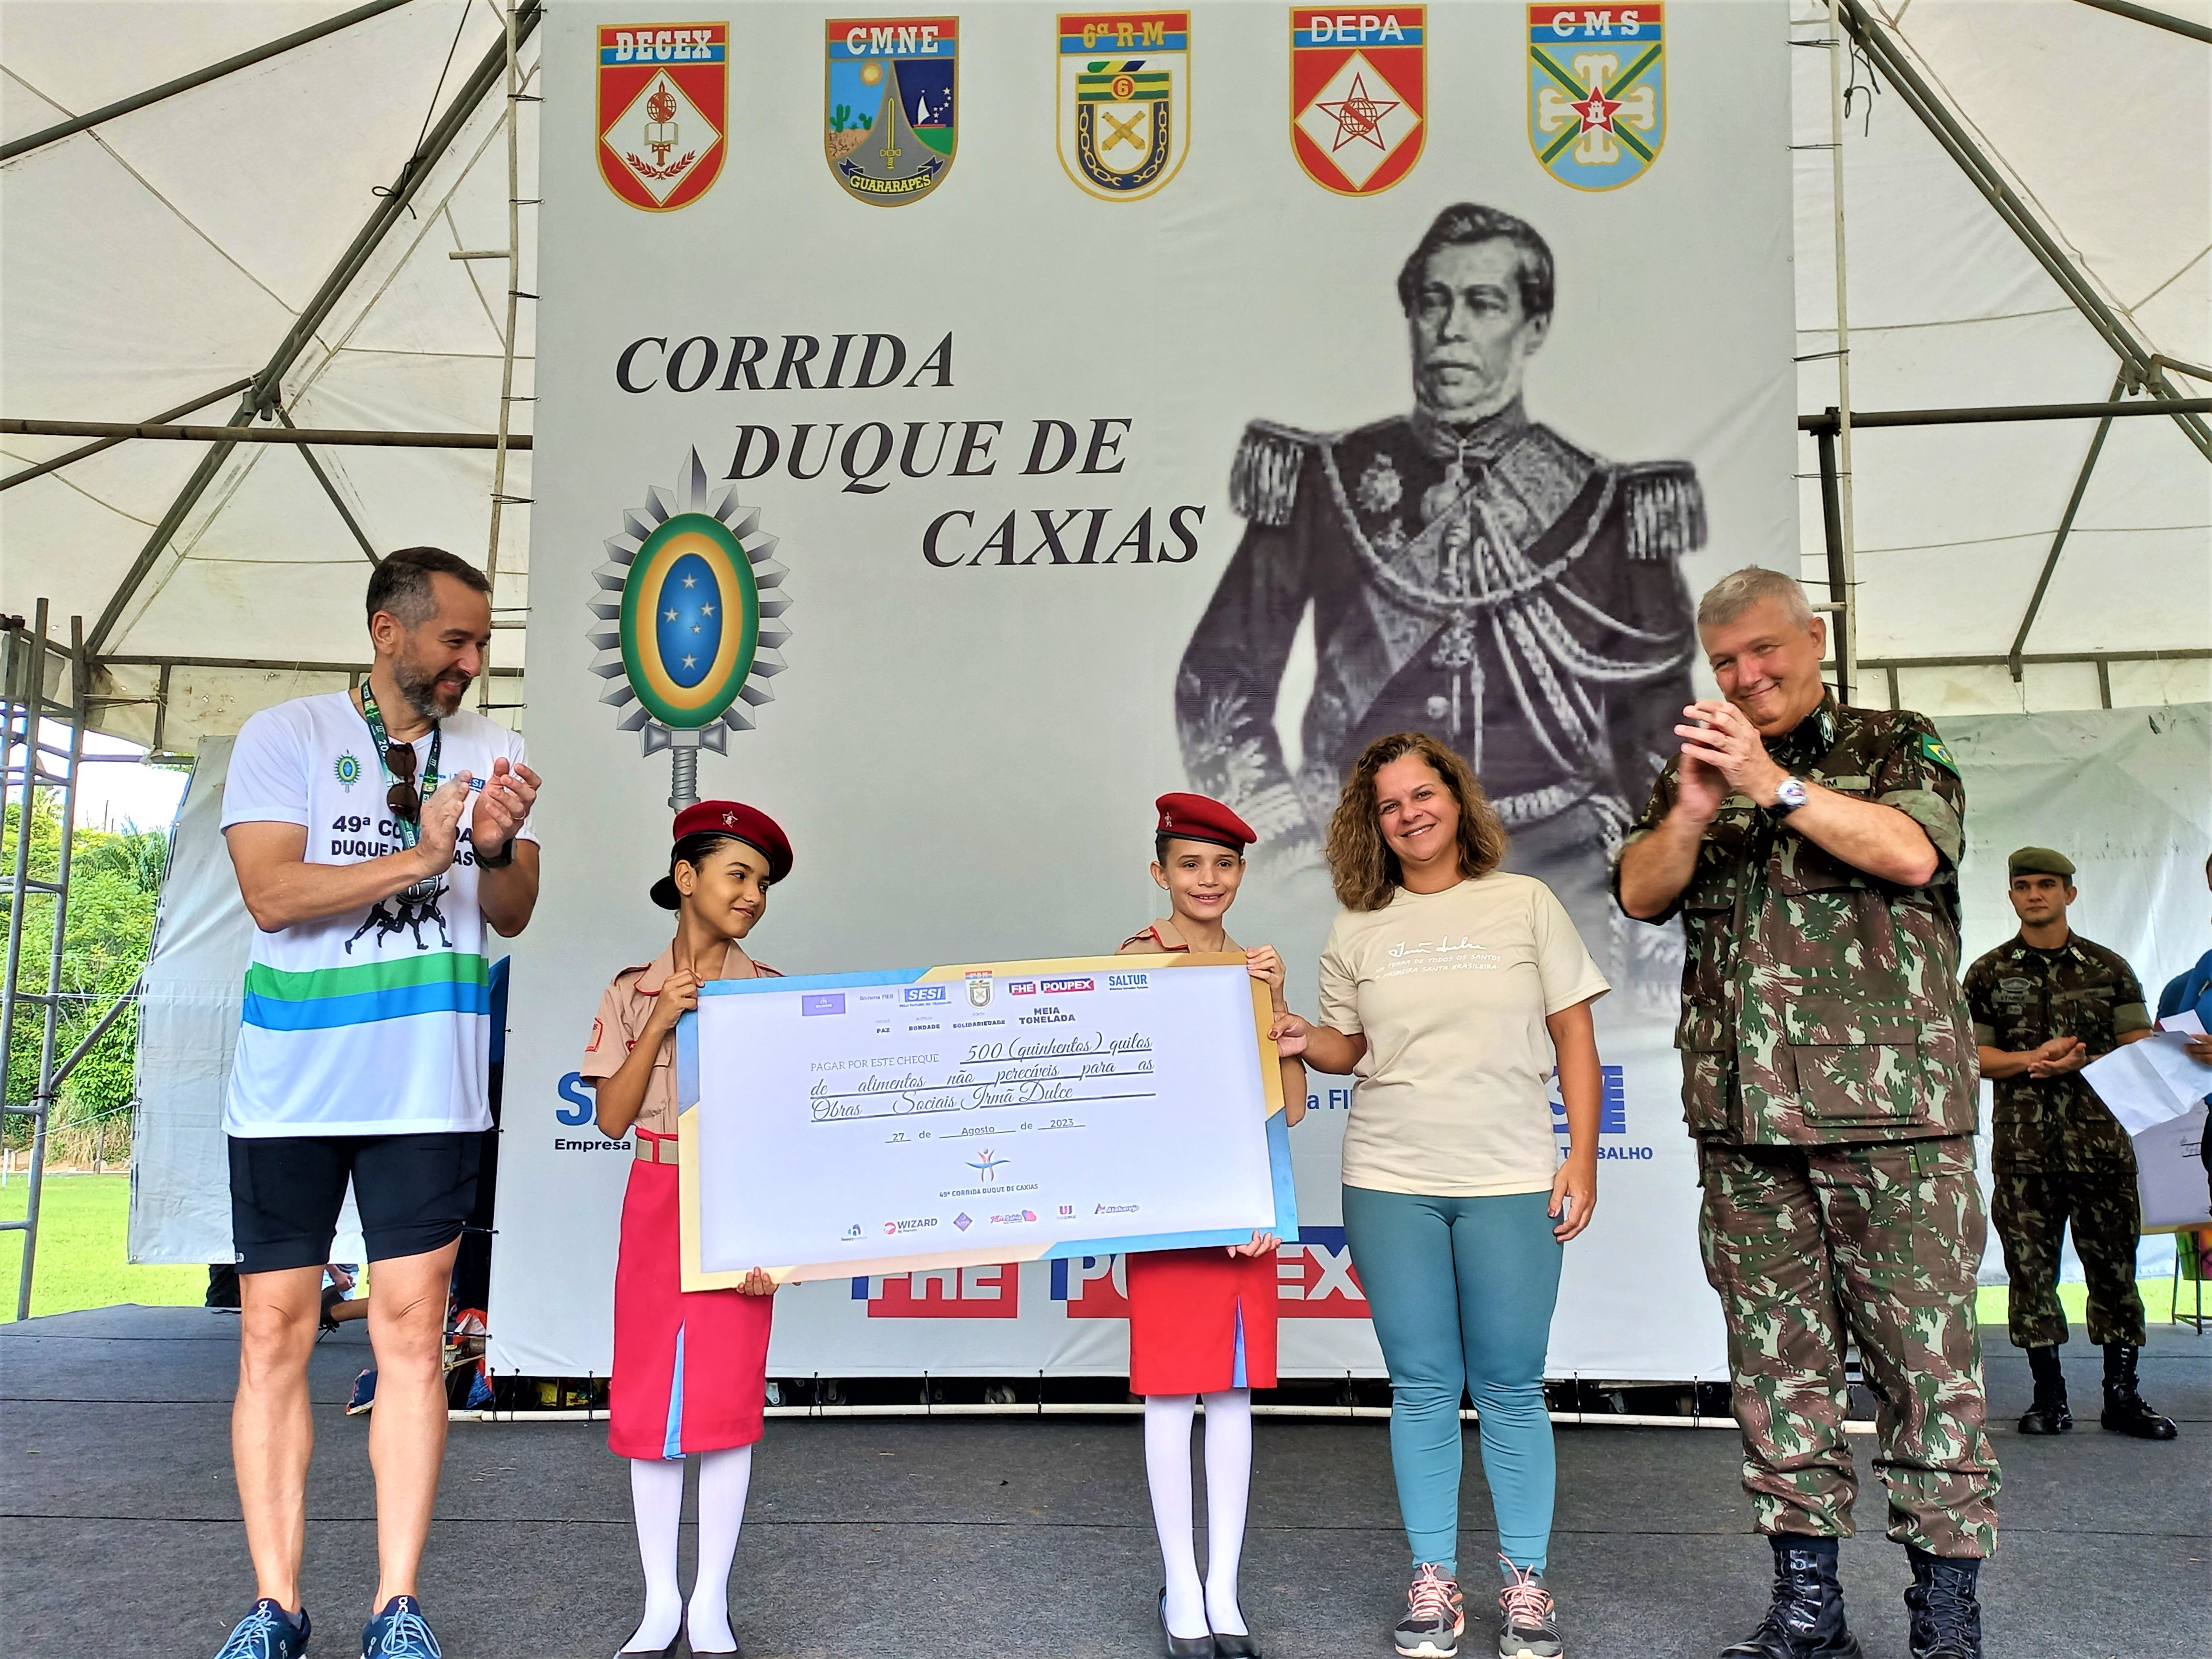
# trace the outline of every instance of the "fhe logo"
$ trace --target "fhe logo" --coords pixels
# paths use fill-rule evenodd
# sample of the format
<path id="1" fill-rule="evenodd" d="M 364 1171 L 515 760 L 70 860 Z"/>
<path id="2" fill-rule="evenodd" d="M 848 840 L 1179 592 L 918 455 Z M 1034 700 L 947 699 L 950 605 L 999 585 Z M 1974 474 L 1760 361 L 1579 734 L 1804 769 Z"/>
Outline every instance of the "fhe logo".
<path id="1" fill-rule="evenodd" d="M 1368 1319 L 1369 1304 L 1354 1272 L 1342 1227 L 1302 1227 L 1297 1241 L 1283 1243 L 1275 1257 L 1279 1317 Z M 1054 1260 L 1051 1263 L 1051 1297 L 1064 1304 L 1066 1318 L 1127 1318 L 1125 1257 L 1115 1255 Z"/>
<path id="2" fill-rule="evenodd" d="M 913 1272 L 909 1273 L 851 1279 L 851 1299 L 865 1303 L 869 1319 L 1017 1319 L 1019 1312 L 1019 1274 L 1017 1264 L 1006 1263 Z"/>

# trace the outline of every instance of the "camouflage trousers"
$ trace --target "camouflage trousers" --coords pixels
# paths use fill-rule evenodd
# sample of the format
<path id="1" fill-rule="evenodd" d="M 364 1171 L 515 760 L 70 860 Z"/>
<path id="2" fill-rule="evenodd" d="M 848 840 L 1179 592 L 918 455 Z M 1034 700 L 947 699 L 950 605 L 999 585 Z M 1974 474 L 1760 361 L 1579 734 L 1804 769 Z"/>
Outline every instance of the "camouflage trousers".
<path id="1" fill-rule="evenodd" d="M 1876 1468 L 1887 1487 L 1890 1537 L 1944 1558 L 1983 1558 L 1995 1553 L 1999 1469 L 1984 1428 L 1985 1404 L 1973 1299 L 1986 1229 L 1970 1139 L 1957 1138 L 1814 1147 L 1701 1145 L 1701 1245 L 1708 1277 L 1723 1301 L 1735 1416 L 1743 1436 L 1743 1477 L 1761 1533 L 1850 1536 L 1857 1478 L 1846 1437 L 1845 1347 L 1856 1343 L 1867 1385 L 1878 1399 Z"/>
<path id="2" fill-rule="evenodd" d="M 2081 1172 L 2019 1170 L 1999 1168 L 1995 1172 L 1993 1212 L 2009 1279 L 2008 1333 L 2012 1345 L 2022 1348 L 2064 1344 L 2069 1324 L 2057 1295 L 2062 1233 L 2070 1226 L 2087 1289 L 2087 1327 L 2092 1343 L 2143 1345 L 2147 1340 L 2145 1312 L 2135 1282 L 2135 1261 L 2142 1216 L 2136 1175 L 2129 1170 Z"/>

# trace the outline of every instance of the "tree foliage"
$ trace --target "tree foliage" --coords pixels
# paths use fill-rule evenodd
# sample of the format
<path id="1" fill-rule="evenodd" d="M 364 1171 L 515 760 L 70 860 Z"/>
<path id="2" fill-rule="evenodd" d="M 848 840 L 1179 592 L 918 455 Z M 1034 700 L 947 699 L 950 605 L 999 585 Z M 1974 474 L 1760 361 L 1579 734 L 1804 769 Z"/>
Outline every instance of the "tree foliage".
<path id="1" fill-rule="evenodd" d="M 70 1053 L 118 994 L 128 989 L 147 960 L 168 845 L 164 833 L 129 830 L 118 833 L 78 829 L 72 838 L 69 909 L 58 988 L 62 994 L 53 1051 L 56 1064 Z M 133 1095 L 137 1010 L 127 1009 L 64 1082 L 54 1116 L 57 1123 L 94 1118 L 125 1107 Z M 9 1102 L 27 1103 L 36 1088 L 45 1012 L 42 1004 L 20 1000 L 8 1047 L 6 1085 Z M 47 990 L 54 898 L 35 892 L 26 900 L 19 981 L 20 991 L 38 994 Z M 33 881 L 52 882 L 58 869 L 61 836 L 58 802 L 48 796 L 34 805 L 29 841 L 29 874 Z M 10 802 L 0 836 L 0 882 L 13 879 L 21 807 Z M 28 1133 L 27 1119 L 9 1123 L 9 1138 L 18 1140 Z"/>

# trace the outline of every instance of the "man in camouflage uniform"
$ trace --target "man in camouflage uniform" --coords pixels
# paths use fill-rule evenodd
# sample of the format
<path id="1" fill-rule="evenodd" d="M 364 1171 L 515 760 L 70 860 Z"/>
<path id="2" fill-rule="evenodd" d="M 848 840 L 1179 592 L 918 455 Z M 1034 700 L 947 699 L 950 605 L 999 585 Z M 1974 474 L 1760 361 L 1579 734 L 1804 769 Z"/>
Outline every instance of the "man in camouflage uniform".
<path id="1" fill-rule="evenodd" d="M 1231 474 L 1231 502 L 1249 526 L 1183 655 L 1176 690 L 1179 735 L 1193 787 L 1226 802 L 1258 830 L 1270 858 L 1311 860 L 1354 759 L 1373 738 L 1412 728 L 1435 732 L 1470 761 L 1514 840 L 1508 866 L 1551 884 L 1610 976 L 1613 926 L 1606 880 L 1612 850 L 1671 749 L 1672 712 L 1690 696 L 1694 631 L 1676 557 L 1704 544 L 1704 507 L 1696 473 L 1686 461 L 1616 464 L 1583 452 L 1524 411 L 1522 374 L 1547 334 L 1555 293 L 1553 256 L 1542 236 L 1518 217 L 1466 203 L 1440 213 L 1398 275 L 1397 295 L 1409 329 L 1414 410 L 1346 433 L 1317 434 L 1260 421 L 1248 429 Z M 1275 731 L 1275 706 L 1295 635 L 1310 604 L 1317 672 L 1303 724 L 1303 763 L 1293 779 Z"/>
<path id="2" fill-rule="evenodd" d="M 1878 1407 L 1879 1468 L 1887 1486 L 1891 1536 L 1907 1546 L 1915 1582 L 1906 1593 L 1914 1659 L 1980 1659 L 1978 1566 L 1995 1548 L 1997 1469 L 1988 1439 L 1973 1297 L 1986 1231 L 1971 1139 L 1978 1105 L 1969 1021 L 1960 990 L 1956 866 L 1963 842 L 1963 787 L 1952 758 L 1923 716 L 1838 706 L 1820 680 L 1826 630 L 1794 580 L 1755 568 L 1726 577 L 1700 602 L 1699 635 L 1725 700 L 1686 707 L 1678 755 L 1663 771 L 1616 867 L 1615 892 L 1628 915 L 1657 924 L 1680 915 L 1687 941 L 1680 1028 L 1686 1121 L 1700 1148 L 1703 1256 L 1723 1310 L 1747 1489 L 1775 1552 L 1776 1586 L 1767 1620 L 1729 1659 L 1856 1659 L 1836 1572 L 1838 1538 L 1851 1533 L 1855 1475 L 1846 1435 L 1845 1346 L 1855 1343 Z"/>
<path id="3" fill-rule="evenodd" d="M 2007 894 L 2022 925 L 2017 936 L 1974 962 L 1964 980 L 1984 1075 L 1993 1082 L 1994 1215 L 2009 1277 L 2009 1337 L 2027 1352 L 2036 1393 L 2019 1426 L 2023 1435 L 2063 1434 L 2073 1426 L 2057 1350 L 2069 1331 L 2057 1292 L 2061 1239 L 2069 1224 L 2087 1284 L 2087 1330 L 2105 1353 L 2104 1427 L 2146 1439 L 2173 1439 L 2177 1425 L 2149 1407 L 2136 1389 L 2136 1356 L 2148 1334 L 2134 1272 L 2141 1218 L 2135 1153 L 2126 1133 L 2080 1073 L 2087 1062 L 2152 1032 L 2142 988 L 2124 957 L 2071 933 L 2066 911 L 2076 896 L 2072 861 L 2053 850 L 2029 846 L 2010 854 Z"/>

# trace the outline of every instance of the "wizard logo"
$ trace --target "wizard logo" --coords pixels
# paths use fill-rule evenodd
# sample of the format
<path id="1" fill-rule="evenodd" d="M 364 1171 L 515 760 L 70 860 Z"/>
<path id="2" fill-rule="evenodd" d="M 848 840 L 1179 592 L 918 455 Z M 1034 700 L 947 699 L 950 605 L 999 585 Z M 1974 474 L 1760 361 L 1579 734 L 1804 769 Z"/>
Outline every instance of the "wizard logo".
<path id="1" fill-rule="evenodd" d="M 828 158 L 834 176 L 849 194 L 872 205 L 897 206 L 921 199 L 940 184 L 951 169 L 957 148 L 957 18 L 942 17 L 833 19 L 827 23 L 826 112 Z"/>
<path id="2" fill-rule="evenodd" d="M 727 27 L 726 23 L 602 27 L 599 31 L 598 106 L 598 158 L 603 178 L 620 198 L 647 211 L 667 211 L 686 206 L 705 193 L 720 173 L 726 152 Z"/>
<path id="3" fill-rule="evenodd" d="M 1663 5 L 1568 10 L 1549 4 L 1527 8 L 1529 53 L 1528 132 L 1532 148 L 1544 167 L 1563 184 L 1584 191 L 1613 190 L 1642 176 L 1655 161 L 1665 137 Z"/>
<path id="4" fill-rule="evenodd" d="M 1290 13 L 1291 34 L 1291 99 L 1292 147 L 1301 167 L 1318 185 L 1343 195 L 1368 195 L 1386 190 L 1403 178 L 1417 161 L 1425 141 L 1425 7 L 1405 7 L 1349 13 L 1293 7 Z"/>
<path id="5" fill-rule="evenodd" d="M 1188 150 L 1189 129 L 1188 13 L 1179 11 L 1115 14 L 1063 14 L 1059 16 L 1058 147 L 1062 166 L 1086 192 L 1112 202 L 1141 199 L 1163 188 L 1177 171 Z"/>

